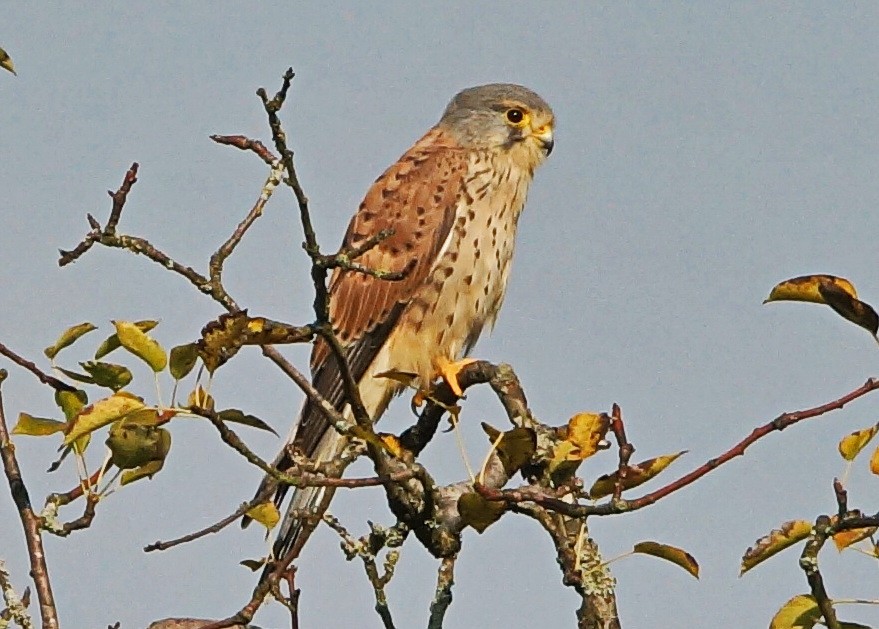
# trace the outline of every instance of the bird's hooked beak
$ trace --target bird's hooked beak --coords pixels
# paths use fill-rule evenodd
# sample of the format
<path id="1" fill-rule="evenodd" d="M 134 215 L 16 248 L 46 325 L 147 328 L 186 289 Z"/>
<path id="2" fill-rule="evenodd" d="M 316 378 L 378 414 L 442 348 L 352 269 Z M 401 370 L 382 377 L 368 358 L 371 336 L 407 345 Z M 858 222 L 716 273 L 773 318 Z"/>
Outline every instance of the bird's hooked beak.
<path id="1" fill-rule="evenodd" d="M 545 124 L 538 128 L 533 130 L 533 136 L 539 143 L 542 149 L 548 157 L 551 153 L 554 147 L 553 126 L 552 122 Z"/>

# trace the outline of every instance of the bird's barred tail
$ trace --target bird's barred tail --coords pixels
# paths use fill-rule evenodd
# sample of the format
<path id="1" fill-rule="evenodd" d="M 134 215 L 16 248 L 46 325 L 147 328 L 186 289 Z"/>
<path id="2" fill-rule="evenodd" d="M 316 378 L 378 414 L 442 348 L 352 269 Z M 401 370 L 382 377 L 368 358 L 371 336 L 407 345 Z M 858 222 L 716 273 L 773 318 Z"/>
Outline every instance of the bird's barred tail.
<path id="1" fill-rule="evenodd" d="M 324 487 L 293 487 L 291 491 L 290 503 L 281 521 L 273 548 L 273 558 L 281 560 L 304 536 L 306 540 L 318 523 L 308 516 L 319 515 L 320 507 L 328 503 L 334 492 L 334 488 Z M 341 437 L 335 430 L 330 429 L 325 432 L 311 458 L 317 462 L 327 461 L 337 456 Z M 285 495 L 279 491 L 274 498 L 279 509 Z"/>

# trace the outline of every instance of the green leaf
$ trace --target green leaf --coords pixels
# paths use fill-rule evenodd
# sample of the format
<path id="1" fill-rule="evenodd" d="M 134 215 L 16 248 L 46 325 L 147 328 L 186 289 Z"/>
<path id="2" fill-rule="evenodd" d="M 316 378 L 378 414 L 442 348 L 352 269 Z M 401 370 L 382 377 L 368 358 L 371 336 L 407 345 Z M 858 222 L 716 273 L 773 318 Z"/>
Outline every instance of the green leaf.
<path id="1" fill-rule="evenodd" d="M 164 461 L 169 451 L 171 443 L 171 435 L 166 429 L 158 427 L 139 424 L 131 424 L 124 419 L 113 424 L 105 443 L 111 452 L 111 463 L 122 469 L 132 469 L 142 467 L 153 461 Z"/>
<path id="2" fill-rule="evenodd" d="M 85 384 L 94 384 L 94 380 L 90 375 L 82 374 L 56 366 L 57 370 L 69 378 L 77 382 Z"/>
<path id="3" fill-rule="evenodd" d="M 694 557 L 682 549 L 669 545 L 651 541 L 637 543 L 634 547 L 633 552 L 657 557 L 673 563 L 684 569 L 698 580 L 699 576 L 699 567 Z"/>
<path id="4" fill-rule="evenodd" d="M 53 419 L 36 417 L 22 412 L 19 416 L 18 420 L 15 426 L 12 430 L 12 435 L 44 436 L 63 431 L 66 427 L 68 423 Z"/>
<path id="5" fill-rule="evenodd" d="M 239 563 L 253 572 L 255 572 L 267 564 L 266 557 L 258 560 L 250 559 L 246 559 L 239 562 Z"/>
<path id="6" fill-rule="evenodd" d="M 64 441 L 64 445 L 68 445 L 78 438 L 119 420 L 127 414 L 145 407 L 142 399 L 126 392 L 117 392 L 111 396 L 98 401 L 92 405 L 83 409 L 72 421 Z"/>
<path id="7" fill-rule="evenodd" d="M 530 461 L 536 449 L 536 435 L 533 429 L 522 427 L 517 427 L 503 433 L 483 421 L 481 425 L 493 445 L 497 442 L 497 453 L 507 475 L 511 477 L 520 469 Z"/>
<path id="8" fill-rule="evenodd" d="M 129 426 L 137 425 L 144 426 L 158 426 L 168 422 L 167 416 L 170 411 L 165 411 L 161 416 L 155 407 L 148 407 L 134 411 L 126 415 L 124 419 L 125 424 Z M 172 415 L 177 413 L 171 411 Z"/>
<path id="9" fill-rule="evenodd" d="M 55 396 L 55 402 L 63 412 L 67 420 L 70 421 L 77 416 L 79 412 L 83 409 L 88 402 L 88 397 L 86 392 L 82 390 L 68 391 L 56 391 Z"/>
<path id="10" fill-rule="evenodd" d="M 770 629 L 813 629 L 817 623 L 821 620 L 822 614 L 813 596 L 809 595 L 797 595 L 789 600 L 775 615 L 770 624 Z"/>
<path id="11" fill-rule="evenodd" d="M 153 460 L 140 467 L 133 470 L 128 470 L 122 473 L 120 483 L 123 486 L 144 478 L 150 478 L 162 469 L 164 462 L 163 458 L 162 460 Z"/>
<path id="12" fill-rule="evenodd" d="M 158 342 L 139 329 L 135 323 L 123 321 L 113 321 L 121 345 L 148 364 L 153 371 L 157 373 L 165 369 L 167 362 L 167 355 Z"/>
<path id="13" fill-rule="evenodd" d="M 248 414 L 244 414 L 241 410 L 235 409 L 226 409 L 218 413 L 218 417 L 225 422 L 242 424 L 262 430 L 267 431 L 279 436 L 277 432 L 269 425 L 264 421 L 257 417 Z"/>
<path id="14" fill-rule="evenodd" d="M 177 346 L 171 349 L 169 362 L 170 372 L 172 376 L 175 380 L 180 380 L 186 377 L 191 371 L 195 365 L 199 356 L 198 346 L 195 342 Z"/>
<path id="15" fill-rule="evenodd" d="M 114 333 L 102 342 L 95 354 L 94 359 L 98 360 L 121 346 L 118 335 Z M 155 320 L 143 320 L 133 323 L 137 328 L 143 332 L 148 332 L 157 326 L 159 322 Z"/>
<path id="16" fill-rule="evenodd" d="M 96 385 L 109 388 L 115 391 L 122 389 L 130 383 L 133 377 L 131 372 L 126 366 L 111 363 L 92 361 L 79 363 L 85 371 L 90 375 Z"/>
<path id="17" fill-rule="evenodd" d="M 480 494 L 474 492 L 461 495 L 457 504 L 459 513 L 463 522 L 467 525 L 471 526 L 481 534 L 489 526 L 500 518 L 506 509 L 506 504 L 502 501 L 489 501 Z"/>
<path id="18" fill-rule="evenodd" d="M 97 329 L 91 322 L 85 322 L 71 327 L 64 331 L 52 346 L 45 348 L 44 353 L 50 360 L 54 359 L 57 354 L 63 349 L 71 345 L 77 340 L 86 334 Z"/>

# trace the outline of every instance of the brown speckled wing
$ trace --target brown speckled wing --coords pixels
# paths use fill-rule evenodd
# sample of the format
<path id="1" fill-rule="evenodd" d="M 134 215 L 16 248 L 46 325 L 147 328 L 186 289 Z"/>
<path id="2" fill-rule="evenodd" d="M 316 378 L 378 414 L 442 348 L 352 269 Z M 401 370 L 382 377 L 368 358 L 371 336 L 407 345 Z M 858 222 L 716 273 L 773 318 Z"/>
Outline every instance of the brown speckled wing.
<path id="1" fill-rule="evenodd" d="M 397 281 L 383 280 L 361 273 L 336 269 L 330 281 L 330 317 L 339 338 L 344 346 L 355 379 L 360 379 L 392 331 L 403 309 L 429 273 L 448 238 L 454 221 L 454 212 L 467 170 L 467 152 L 456 147 L 447 135 L 435 127 L 379 177 L 369 190 L 350 224 L 344 239 L 344 245 L 356 246 L 383 229 L 393 229 L 394 233 L 360 258 L 358 262 L 369 268 L 390 271 L 406 271 L 405 279 Z M 311 362 L 313 380 L 317 389 L 340 411 L 345 405 L 344 392 L 335 358 L 325 343 L 319 341 L 314 346 Z M 302 414 L 295 442 L 306 454 L 312 454 L 328 425 L 320 411 L 307 404 Z"/>

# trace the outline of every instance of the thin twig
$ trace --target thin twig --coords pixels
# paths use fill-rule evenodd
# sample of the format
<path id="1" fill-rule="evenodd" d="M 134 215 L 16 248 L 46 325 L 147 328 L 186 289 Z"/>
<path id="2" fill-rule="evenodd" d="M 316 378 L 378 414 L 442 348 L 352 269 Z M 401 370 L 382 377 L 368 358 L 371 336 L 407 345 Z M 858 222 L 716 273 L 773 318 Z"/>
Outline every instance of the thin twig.
<path id="1" fill-rule="evenodd" d="M 137 254 L 141 254 L 163 267 L 184 277 L 201 292 L 212 297 L 231 312 L 239 309 L 234 300 L 222 291 L 215 291 L 215 287 L 207 278 L 190 267 L 181 264 L 154 246 L 146 239 L 117 233 L 116 228 L 129 193 L 137 178 L 138 163 L 134 163 L 127 172 L 120 188 L 110 194 L 113 200 L 110 216 L 105 227 L 101 229 L 99 224 L 90 214 L 87 218 L 92 229 L 72 251 L 60 250 L 59 266 L 65 266 L 76 261 L 80 257 L 96 242 L 108 247 L 125 249 Z"/>
<path id="2" fill-rule="evenodd" d="M 264 88 L 257 89 L 257 94 L 263 102 L 264 109 L 268 117 L 274 143 L 287 174 L 285 182 L 295 195 L 299 209 L 300 217 L 305 239 L 304 247 L 312 261 L 311 275 L 315 291 L 314 310 L 317 321 L 316 329 L 323 339 L 329 346 L 336 360 L 345 389 L 346 398 L 356 422 L 364 429 L 371 430 L 372 422 L 362 401 L 357 383 L 350 370 L 345 351 L 336 337 L 329 320 L 329 296 L 327 286 L 327 268 L 318 262 L 323 258 L 321 253 L 311 218 L 308 199 L 298 179 L 294 162 L 294 153 L 289 147 L 286 134 L 281 123 L 278 113 L 285 102 L 294 74 L 292 68 L 288 68 L 283 77 L 282 87 L 270 101 Z M 376 449 L 371 453 L 377 463 L 381 458 L 381 452 Z"/>
<path id="3" fill-rule="evenodd" d="M 6 422 L 2 396 L 0 391 L 0 447 L 5 475 L 24 530 L 31 570 L 39 603 L 42 625 L 46 629 L 58 629 L 59 623 L 41 536 L 39 519 L 35 514 L 31 505 L 28 491 L 22 477 Z M 0 386 L 7 376 L 6 370 L 0 370 Z"/>
<path id="4" fill-rule="evenodd" d="M 254 140 L 242 135 L 221 135 L 215 134 L 209 136 L 211 140 L 219 144 L 231 146 L 243 150 L 248 150 L 253 152 L 264 162 L 272 168 L 278 159 L 263 143 L 258 140 Z"/>
<path id="5" fill-rule="evenodd" d="M 44 515 L 43 529 L 50 533 L 60 537 L 66 537 L 76 531 L 86 529 L 90 527 L 96 515 L 96 507 L 100 499 L 99 495 L 94 493 L 88 492 L 85 498 L 85 505 L 82 516 L 74 520 L 60 524 L 54 521 L 54 515 L 51 522 L 47 521 Z M 55 507 L 60 506 L 60 503 L 51 503 L 51 496 L 47 501 L 47 505 L 54 504 Z M 44 514 L 48 512 L 44 508 Z"/>
<path id="6" fill-rule="evenodd" d="M 407 480 L 417 475 L 417 469 L 406 469 L 393 473 L 388 477 L 336 478 L 310 475 L 295 476 L 279 473 L 278 481 L 282 483 L 289 478 L 296 481 L 295 485 L 299 487 L 319 487 L 352 488 L 374 487 Z M 158 541 L 145 547 L 143 552 L 163 551 L 184 543 L 190 542 L 220 531 L 239 519 L 251 509 L 267 500 L 270 496 L 260 494 L 251 500 L 240 505 L 238 509 L 214 524 L 197 531 L 166 542 Z"/>
<path id="7" fill-rule="evenodd" d="M 833 401 L 811 408 L 782 414 L 770 422 L 753 430 L 750 435 L 719 456 L 710 460 L 687 474 L 654 491 L 639 498 L 630 500 L 613 500 L 597 505 L 588 505 L 564 502 L 545 494 L 530 486 L 517 489 L 498 490 L 481 487 L 476 488 L 484 497 L 494 500 L 505 500 L 513 503 L 525 501 L 534 503 L 572 518 L 611 515 L 637 510 L 651 505 L 663 498 L 687 486 L 738 456 L 742 456 L 749 446 L 772 432 L 780 431 L 801 421 L 820 416 L 843 407 L 847 404 L 879 388 L 879 380 L 871 378 L 863 385 Z"/>
<path id="8" fill-rule="evenodd" d="M 67 391 L 72 392 L 77 389 L 52 376 L 42 371 L 32 362 L 25 359 L 5 346 L 4 344 L 0 343 L 0 354 L 6 357 L 16 364 L 22 367 L 37 377 L 42 383 L 52 387 L 55 391 Z"/>
<path id="9" fill-rule="evenodd" d="M 295 567 L 291 567 L 284 576 L 288 586 L 288 609 L 291 615 L 291 629 L 299 629 L 299 624 L 298 613 L 301 590 L 295 587 L 295 575 L 296 571 Z"/>
<path id="10" fill-rule="evenodd" d="M 835 497 L 836 497 L 839 518 L 842 519 L 848 511 L 847 501 L 848 497 L 847 491 L 839 479 L 835 477 L 833 484 Z"/>
<path id="11" fill-rule="evenodd" d="M 181 544 L 190 542 L 220 531 L 232 523 L 238 520 L 252 508 L 266 501 L 268 497 L 261 494 L 259 494 L 249 502 L 242 503 L 236 511 L 212 525 L 195 532 L 180 537 L 166 542 L 158 541 L 144 547 L 143 552 L 163 551 L 174 547 Z"/>
<path id="12" fill-rule="evenodd" d="M 137 180 L 137 174 L 139 166 L 135 161 L 127 172 L 120 187 L 115 192 L 107 191 L 113 201 L 111 212 L 104 229 L 106 235 L 114 234 L 119 221 L 121 217 L 121 213 L 126 201 L 128 195 L 133 185 Z"/>
<path id="13" fill-rule="evenodd" d="M 611 500 L 616 501 L 620 499 L 623 488 L 624 482 L 628 472 L 628 463 L 635 450 L 634 446 L 631 445 L 627 439 L 620 406 L 614 402 L 612 409 L 612 420 L 610 426 L 611 430 L 615 436 L 618 445 L 619 457 L 618 471 Z"/>
<path id="14" fill-rule="evenodd" d="M 313 263 L 324 269 L 339 269 L 357 272 L 387 281 L 398 281 L 406 278 L 416 263 L 413 259 L 403 270 L 393 271 L 369 268 L 354 261 L 394 234 L 394 229 L 384 229 L 366 239 L 356 246 L 343 246 L 336 254 L 330 255 L 316 254 L 313 258 Z"/>
<path id="15" fill-rule="evenodd" d="M 222 284 L 222 273 L 224 263 L 233 252 L 251 226 L 263 213 L 265 206 L 271 197 L 274 190 L 281 180 L 283 173 L 283 165 L 275 161 L 257 200 L 248 214 L 238 225 L 231 236 L 224 242 L 210 258 L 209 266 L 210 282 L 213 288 L 213 296 L 222 303 L 231 300 Z"/>
<path id="16" fill-rule="evenodd" d="M 0 591 L 6 606 L 0 612 L 0 627 L 7 627 L 9 622 L 13 621 L 22 629 L 34 629 L 33 621 L 27 610 L 30 600 L 30 589 L 26 588 L 21 597 L 15 591 L 11 576 L 6 567 L 4 561 L 0 558 Z"/>

